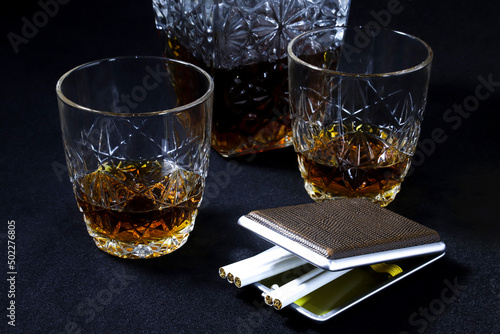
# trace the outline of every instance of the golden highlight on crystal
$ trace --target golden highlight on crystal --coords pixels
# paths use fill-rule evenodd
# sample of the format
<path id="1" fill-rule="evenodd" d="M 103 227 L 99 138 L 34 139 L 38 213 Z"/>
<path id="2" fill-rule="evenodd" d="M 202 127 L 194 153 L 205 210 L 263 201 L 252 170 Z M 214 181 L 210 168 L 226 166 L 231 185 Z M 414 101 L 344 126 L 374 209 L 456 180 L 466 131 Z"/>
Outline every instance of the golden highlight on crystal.
<path id="1" fill-rule="evenodd" d="M 113 255 L 124 258 L 143 258 L 156 257 L 172 252 L 184 244 L 193 228 L 198 206 L 202 196 L 203 179 L 199 175 L 182 169 L 170 163 L 162 163 L 158 161 L 105 163 L 93 172 L 83 176 L 75 181 L 75 191 L 78 205 L 83 214 L 89 232 L 99 248 Z"/>
<path id="2" fill-rule="evenodd" d="M 407 172 L 410 165 L 410 156 L 398 150 L 394 144 L 390 142 L 386 133 L 381 129 L 373 127 L 363 127 L 341 135 L 333 129 L 322 130 L 311 142 L 308 138 L 303 139 L 309 141 L 308 146 L 313 148 L 298 153 L 299 166 L 308 194 L 316 201 L 338 198 L 346 198 L 365 197 L 382 206 L 386 206 L 394 199 Z"/>

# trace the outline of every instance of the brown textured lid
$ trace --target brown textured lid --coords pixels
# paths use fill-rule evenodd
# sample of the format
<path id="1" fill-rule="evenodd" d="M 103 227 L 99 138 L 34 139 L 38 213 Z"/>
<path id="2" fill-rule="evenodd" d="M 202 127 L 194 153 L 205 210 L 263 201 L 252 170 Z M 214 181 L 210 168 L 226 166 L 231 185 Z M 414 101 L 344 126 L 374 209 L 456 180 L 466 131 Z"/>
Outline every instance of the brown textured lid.
<path id="1" fill-rule="evenodd" d="M 364 199 L 340 199 L 323 202 L 253 211 L 244 217 L 251 220 L 300 244 L 329 259 L 334 260 L 398 249 L 440 242 L 440 237 L 437 232 L 420 224 Z"/>

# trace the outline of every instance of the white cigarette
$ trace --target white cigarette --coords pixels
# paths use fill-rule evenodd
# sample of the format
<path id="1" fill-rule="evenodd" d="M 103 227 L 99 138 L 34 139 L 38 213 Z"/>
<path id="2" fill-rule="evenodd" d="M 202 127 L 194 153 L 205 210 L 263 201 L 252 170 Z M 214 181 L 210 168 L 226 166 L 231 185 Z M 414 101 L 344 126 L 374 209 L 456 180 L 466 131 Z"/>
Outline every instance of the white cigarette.
<path id="1" fill-rule="evenodd" d="M 232 284 L 234 280 L 234 276 L 232 273 L 233 270 L 237 270 L 242 268 L 246 268 L 249 270 L 258 266 L 288 258 L 293 256 L 293 254 L 282 248 L 278 246 L 275 246 L 254 256 L 219 268 L 219 274 L 221 278 L 226 278 Z"/>
<path id="2" fill-rule="evenodd" d="M 297 267 L 306 263 L 306 261 L 296 256 L 293 256 L 288 258 L 282 259 L 276 262 L 269 263 L 253 268 L 236 268 L 239 269 L 233 272 L 235 285 L 239 288 L 257 282 L 261 280 L 275 275 L 296 267 Z"/>
<path id="3" fill-rule="evenodd" d="M 274 289 L 270 291 L 264 296 L 265 302 L 268 305 L 273 305 L 274 299 L 278 298 L 282 298 L 282 296 L 286 296 L 286 294 L 290 294 L 296 287 L 300 285 L 325 271 L 320 268 L 316 268 L 287 283 L 280 287 Z"/>
<path id="4" fill-rule="evenodd" d="M 289 290 L 285 295 L 278 296 L 280 298 L 275 298 L 273 302 L 275 309 L 279 310 L 289 305 L 295 301 L 299 299 L 332 281 L 346 273 L 352 269 L 346 269 L 348 270 L 337 271 L 333 272 L 324 270 L 323 272 L 295 287 L 293 292 Z"/>

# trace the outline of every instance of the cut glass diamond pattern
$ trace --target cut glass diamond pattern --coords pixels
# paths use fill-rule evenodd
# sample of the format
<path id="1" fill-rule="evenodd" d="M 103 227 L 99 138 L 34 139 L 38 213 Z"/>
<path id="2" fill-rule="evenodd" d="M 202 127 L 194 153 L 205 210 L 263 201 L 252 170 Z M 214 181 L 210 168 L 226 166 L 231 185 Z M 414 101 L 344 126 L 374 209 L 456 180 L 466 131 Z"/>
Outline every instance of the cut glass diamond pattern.
<path id="1" fill-rule="evenodd" d="M 140 244 L 136 246 L 132 252 L 132 254 L 140 258 L 146 258 L 152 254 L 153 252 L 152 248 L 150 246 L 142 244 Z"/>
<path id="2" fill-rule="evenodd" d="M 339 137 L 347 133 L 356 131 L 367 125 L 376 125 L 385 131 L 383 140 L 395 146 L 401 151 L 411 155 L 414 151 L 419 134 L 423 111 L 423 107 L 416 104 L 410 91 L 399 89 L 390 92 L 384 85 L 375 86 L 369 77 L 365 80 L 345 78 L 337 84 L 331 83 L 323 87 L 333 87 L 332 90 L 319 91 L 306 87 L 302 88 L 298 100 L 296 112 L 300 114 L 300 118 L 295 120 L 296 133 L 301 133 L 307 138 L 317 137 L 326 124 L 336 124 L 336 130 Z M 304 150 L 312 148 L 303 147 L 302 143 L 311 141 L 298 138 L 295 143 Z"/>
<path id="3" fill-rule="evenodd" d="M 167 36 L 181 40 L 192 53 L 196 59 L 202 59 L 206 65 L 214 65 L 219 68 L 231 68 L 236 66 L 249 64 L 260 61 L 274 61 L 286 57 L 286 47 L 290 40 L 301 33 L 312 29 L 329 26 L 341 25 L 346 24 L 350 1 L 343 0 L 224 0 L 219 2 L 211 1 L 195 1 L 191 0 L 177 1 L 153 0 L 157 27 L 167 32 Z"/>
<path id="4" fill-rule="evenodd" d="M 164 115 L 160 120 L 121 117 L 103 121 L 98 118 L 78 132 L 75 145 L 65 145 L 74 188 L 80 208 L 84 215 L 88 231 L 99 248 L 117 256 L 131 258 L 143 258 L 154 257 L 169 253 L 184 244 L 193 228 L 204 183 L 203 177 L 209 143 L 200 139 L 207 135 L 197 133 L 192 129 L 185 130 L 181 124 L 182 120 L 166 120 Z M 150 223 L 139 223 L 142 212 L 151 212 Z M 128 156 L 141 156 L 151 157 L 142 161 L 127 161 Z M 91 173 L 87 172 L 93 164 L 100 166 Z M 197 174 L 183 168 L 182 164 L 191 169 L 196 167 Z M 134 221 L 138 223 L 123 223 L 122 219 Z M 152 212 L 168 212 L 156 214 Z M 168 237 L 162 237 L 168 233 Z"/>

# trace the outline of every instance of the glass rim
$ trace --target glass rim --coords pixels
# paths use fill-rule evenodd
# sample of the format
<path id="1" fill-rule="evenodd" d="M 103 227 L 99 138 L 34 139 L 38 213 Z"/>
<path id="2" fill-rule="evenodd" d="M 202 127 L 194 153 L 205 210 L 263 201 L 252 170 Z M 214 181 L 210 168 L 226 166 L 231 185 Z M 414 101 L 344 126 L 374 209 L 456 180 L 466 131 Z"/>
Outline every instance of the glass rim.
<path id="1" fill-rule="evenodd" d="M 308 31 L 297 36 L 291 40 L 287 47 L 287 51 L 288 55 L 293 61 L 311 69 L 325 73 L 348 77 L 387 77 L 400 75 L 415 72 L 431 64 L 433 57 L 433 52 L 431 47 L 424 41 L 420 38 L 410 34 L 395 30 L 380 27 L 380 31 L 385 31 L 404 36 L 417 41 L 427 49 L 427 56 L 425 60 L 411 67 L 396 71 L 370 74 L 354 73 L 345 72 L 322 68 L 309 63 L 301 59 L 294 53 L 292 49 L 297 40 L 307 35 L 312 35 L 319 32 L 333 31 L 341 29 L 345 30 L 357 28 L 371 28 L 368 26 L 337 26 L 339 27 L 322 28 Z"/>
<path id="2" fill-rule="evenodd" d="M 184 111 L 201 104 L 208 100 L 213 95 L 214 89 L 214 82 L 211 76 L 203 69 L 189 62 L 157 56 L 120 56 L 100 59 L 81 64 L 65 72 L 58 80 L 56 86 L 56 92 L 59 99 L 63 102 L 72 107 L 90 112 L 108 116 L 131 117 L 139 117 L 159 115 Z M 62 91 L 61 87 L 65 79 L 74 72 L 84 67 L 91 65 L 97 65 L 102 62 L 109 62 L 119 60 L 131 60 L 133 59 L 148 59 L 165 61 L 182 65 L 189 67 L 202 74 L 208 81 L 209 85 L 205 93 L 197 99 L 189 103 L 179 106 L 173 108 L 141 113 L 126 113 L 98 110 L 84 106 L 73 101 L 66 97 Z"/>

